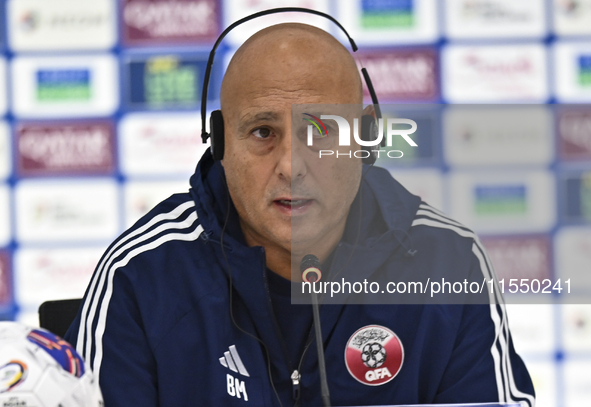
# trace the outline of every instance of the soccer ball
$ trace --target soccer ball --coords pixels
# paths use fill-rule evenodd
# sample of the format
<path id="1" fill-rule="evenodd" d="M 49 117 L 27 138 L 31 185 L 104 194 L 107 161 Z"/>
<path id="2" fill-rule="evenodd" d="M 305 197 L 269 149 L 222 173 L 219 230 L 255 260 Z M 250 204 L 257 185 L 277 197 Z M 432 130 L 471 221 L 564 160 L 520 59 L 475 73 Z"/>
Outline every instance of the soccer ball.
<path id="1" fill-rule="evenodd" d="M 15 322 L 0 322 L 0 406 L 5 407 L 96 407 L 103 406 L 103 401 L 97 380 L 73 347 L 61 338 L 43 329 L 28 327 Z"/>
<path id="2" fill-rule="evenodd" d="M 363 347 L 361 356 L 362 360 L 367 367 L 372 368 L 377 368 L 383 365 L 385 361 L 387 356 L 386 351 L 381 344 L 375 342 L 373 343 L 368 343 Z"/>

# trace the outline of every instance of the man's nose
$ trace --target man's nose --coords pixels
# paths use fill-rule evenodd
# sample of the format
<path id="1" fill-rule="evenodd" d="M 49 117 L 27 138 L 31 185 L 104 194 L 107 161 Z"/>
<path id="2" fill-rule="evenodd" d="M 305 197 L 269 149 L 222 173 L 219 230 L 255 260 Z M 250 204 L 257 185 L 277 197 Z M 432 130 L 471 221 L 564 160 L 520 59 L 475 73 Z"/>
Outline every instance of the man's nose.
<path id="1" fill-rule="evenodd" d="M 306 175 L 306 164 L 302 154 L 303 154 L 302 147 L 297 137 L 292 138 L 290 129 L 286 131 L 277 149 L 279 157 L 278 159 L 277 170 L 278 175 L 290 182 L 294 182 L 302 178 Z"/>

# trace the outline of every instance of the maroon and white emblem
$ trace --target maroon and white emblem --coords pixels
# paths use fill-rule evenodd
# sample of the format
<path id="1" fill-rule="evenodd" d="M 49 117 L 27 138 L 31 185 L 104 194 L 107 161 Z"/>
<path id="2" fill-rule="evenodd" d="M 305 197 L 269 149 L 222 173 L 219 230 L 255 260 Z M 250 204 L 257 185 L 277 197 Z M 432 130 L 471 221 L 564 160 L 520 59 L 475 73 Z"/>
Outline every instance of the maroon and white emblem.
<path id="1" fill-rule="evenodd" d="M 345 361 L 348 371 L 355 379 L 364 384 L 372 386 L 382 385 L 392 380 L 399 372 L 402 366 L 404 357 L 404 349 L 400 340 L 396 334 L 388 328 L 377 325 L 369 325 L 358 330 L 350 337 L 345 350 Z"/>

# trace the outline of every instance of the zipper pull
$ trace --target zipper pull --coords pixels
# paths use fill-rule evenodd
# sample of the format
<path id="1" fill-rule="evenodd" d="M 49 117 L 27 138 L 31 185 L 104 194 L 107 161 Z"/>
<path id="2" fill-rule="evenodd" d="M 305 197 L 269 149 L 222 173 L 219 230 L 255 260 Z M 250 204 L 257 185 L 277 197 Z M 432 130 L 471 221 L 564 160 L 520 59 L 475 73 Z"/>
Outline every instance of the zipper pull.
<path id="1" fill-rule="evenodd" d="M 300 395 L 300 382 L 301 376 L 298 370 L 294 370 L 292 374 L 291 375 L 292 384 L 293 388 L 293 399 L 297 401 Z"/>

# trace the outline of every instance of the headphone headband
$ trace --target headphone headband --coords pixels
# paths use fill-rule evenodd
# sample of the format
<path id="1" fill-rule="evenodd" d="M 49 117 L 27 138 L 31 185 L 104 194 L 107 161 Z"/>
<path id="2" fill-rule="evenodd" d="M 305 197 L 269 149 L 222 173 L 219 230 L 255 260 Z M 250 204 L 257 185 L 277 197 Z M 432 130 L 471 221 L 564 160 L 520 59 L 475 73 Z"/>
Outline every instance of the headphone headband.
<path id="1" fill-rule="evenodd" d="M 205 73 L 202 92 L 201 105 L 202 130 L 201 137 L 204 144 L 210 136 L 206 131 L 206 111 L 208 90 L 210 78 L 216 51 L 224 37 L 236 27 L 246 22 L 266 15 L 287 12 L 299 12 L 321 16 L 331 21 L 345 34 L 351 45 L 353 52 L 356 52 L 358 49 L 356 44 L 342 25 L 333 17 L 325 13 L 315 10 L 298 7 L 283 7 L 264 10 L 245 17 L 233 23 L 224 30 L 217 39 L 209 55 Z M 380 118 L 381 114 L 376 94 L 366 69 L 362 67 L 361 71 L 368 88 L 377 117 Z"/>

